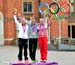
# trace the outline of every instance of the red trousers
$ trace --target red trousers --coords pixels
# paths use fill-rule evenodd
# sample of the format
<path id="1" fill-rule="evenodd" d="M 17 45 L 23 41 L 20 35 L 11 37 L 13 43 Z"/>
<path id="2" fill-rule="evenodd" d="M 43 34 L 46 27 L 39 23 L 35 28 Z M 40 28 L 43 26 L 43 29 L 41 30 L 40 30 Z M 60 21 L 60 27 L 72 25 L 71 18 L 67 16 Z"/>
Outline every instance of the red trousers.
<path id="1" fill-rule="evenodd" d="M 40 37 L 38 38 L 40 50 L 41 58 L 41 60 L 47 60 L 47 56 L 48 46 L 48 41 L 47 37 Z"/>

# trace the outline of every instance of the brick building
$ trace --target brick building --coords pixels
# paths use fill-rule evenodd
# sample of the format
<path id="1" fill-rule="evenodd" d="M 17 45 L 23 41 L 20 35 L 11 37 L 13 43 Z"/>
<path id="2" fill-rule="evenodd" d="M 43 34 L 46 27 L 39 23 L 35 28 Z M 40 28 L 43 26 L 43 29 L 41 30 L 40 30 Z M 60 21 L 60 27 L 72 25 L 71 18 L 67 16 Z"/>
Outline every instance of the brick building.
<path id="1" fill-rule="evenodd" d="M 49 4 L 53 1 L 51 0 L 0 0 L 0 31 L 3 31 L 1 32 L 0 33 L 0 41 L 1 39 L 0 43 L 1 45 L 1 43 L 6 45 L 10 45 L 14 43 L 12 43 L 14 39 L 15 37 L 16 39 L 16 27 L 14 22 L 13 21 L 13 16 L 12 12 L 14 8 L 17 8 L 19 13 L 20 13 L 26 18 L 31 18 L 29 17 L 33 16 L 37 18 L 41 17 L 40 16 L 39 11 L 38 13 L 38 9 L 39 3 L 43 2 L 47 2 Z M 64 38 L 68 38 L 68 36 L 72 38 L 72 33 L 73 32 L 67 31 L 71 29 L 72 31 L 71 27 L 72 29 L 72 25 L 74 23 L 74 20 L 72 21 L 73 23 L 72 24 L 69 24 L 70 23 L 72 22 L 70 22 L 72 20 L 70 19 L 71 17 L 71 15 L 69 16 L 70 18 L 69 17 L 70 20 L 66 19 L 68 20 L 62 20 L 61 21 L 61 32 L 60 30 L 61 34 L 61 37 Z M 50 38 L 55 38 L 59 37 L 59 24 L 58 20 L 54 19 L 53 18 L 53 23 L 50 27 Z M 66 0 L 60 0 L 61 2 Z M 73 26 L 74 29 L 75 27 L 75 26 Z M 71 37 L 70 35 L 71 33 Z"/>

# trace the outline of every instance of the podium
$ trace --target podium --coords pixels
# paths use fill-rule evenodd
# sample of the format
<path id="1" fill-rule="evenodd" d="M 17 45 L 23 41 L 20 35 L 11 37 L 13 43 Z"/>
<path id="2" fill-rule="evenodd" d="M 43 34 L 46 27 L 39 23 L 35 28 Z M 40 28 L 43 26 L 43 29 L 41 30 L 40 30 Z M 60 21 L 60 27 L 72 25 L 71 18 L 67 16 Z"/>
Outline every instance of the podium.
<path id="1" fill-rule="evenodd" d="M 32 63 L 10 63 L 10 65 L 32 65 Z"/>
<path id="2" fill-rule="evenodd" d="M 39 62 L 35 65 L 58 65 L 58 63 L 56 62 Z"/>
<path id="3" fill-rule="evenodd" d="M 9 65 L 58 65 L 58 63 L 56 62 L 51 62 L 47 61 L 49 62 L 40 62 L 28 63 L 12 63 Z"/>

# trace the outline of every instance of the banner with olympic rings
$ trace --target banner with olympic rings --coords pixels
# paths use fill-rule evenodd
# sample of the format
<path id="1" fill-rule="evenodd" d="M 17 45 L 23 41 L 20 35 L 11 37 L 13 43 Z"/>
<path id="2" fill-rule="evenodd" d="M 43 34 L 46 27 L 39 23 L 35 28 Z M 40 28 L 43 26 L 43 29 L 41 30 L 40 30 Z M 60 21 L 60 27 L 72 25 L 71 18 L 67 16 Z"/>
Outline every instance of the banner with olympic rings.
<path id="1" fill-rule="evenodd" d="M 49 6 L 48 4 L 44 2 L 40 3 L 39 8 L 38 9 L 40 14 L 43 15 L 44 15 L 44 17 L 47 15 L 53 14 L 53 16 L 52 17 L 57 19 L 60 20 L 65 18 L 68 13 L 69 15 L 70 11 L 70 6 L 69 2 L 65 1 L 66 2 L 63 2 L 59 4 L 56 2 L 52 2 Z M 42 7 L 45 6 L 47 8 L 43 11 L 42 12 Z M 68 6 L 68 11 L 66 10 L 65 9 L 63 6 Z M 57 15 L 60 11 L 63 15 L 59 16 Z M 55 6 L 55 9 L 52 8 L 52 6 Z"/>

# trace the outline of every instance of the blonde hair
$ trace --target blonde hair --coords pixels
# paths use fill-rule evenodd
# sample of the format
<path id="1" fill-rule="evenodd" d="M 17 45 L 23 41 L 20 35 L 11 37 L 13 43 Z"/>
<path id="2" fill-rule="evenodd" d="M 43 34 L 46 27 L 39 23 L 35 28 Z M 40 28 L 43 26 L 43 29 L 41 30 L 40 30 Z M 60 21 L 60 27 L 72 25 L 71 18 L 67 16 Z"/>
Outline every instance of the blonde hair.
<path id="1" fill-rule="evenodd" d="M 21 21 L 25 21 L 23 22 L 27 23 L 27 18 L 26 20 L 23 16 L 21 20 Z"/>
<path id="2" fill-rule="evenodd" d="M 42 18 L 40 18 L 40 21 L 44 21 L 44 19 Z"/>

